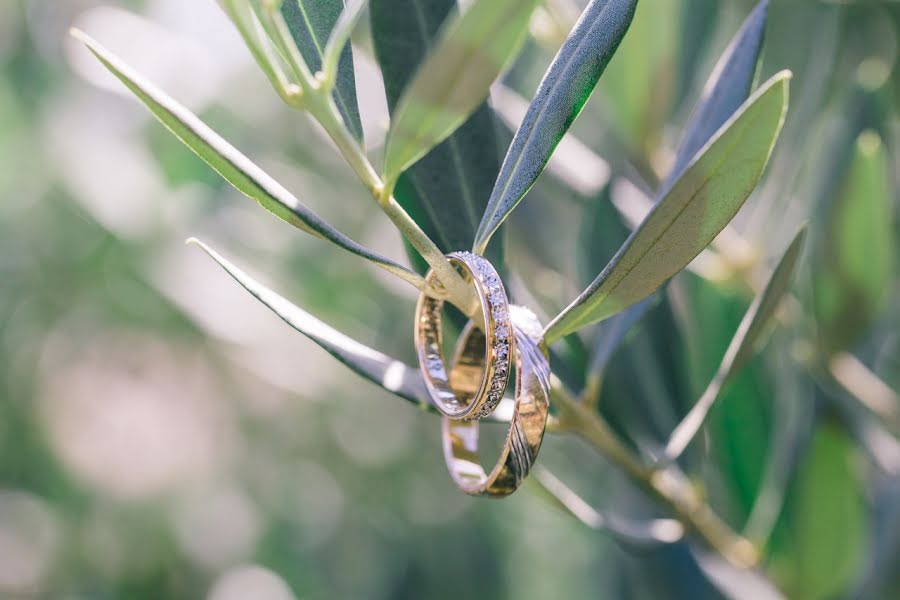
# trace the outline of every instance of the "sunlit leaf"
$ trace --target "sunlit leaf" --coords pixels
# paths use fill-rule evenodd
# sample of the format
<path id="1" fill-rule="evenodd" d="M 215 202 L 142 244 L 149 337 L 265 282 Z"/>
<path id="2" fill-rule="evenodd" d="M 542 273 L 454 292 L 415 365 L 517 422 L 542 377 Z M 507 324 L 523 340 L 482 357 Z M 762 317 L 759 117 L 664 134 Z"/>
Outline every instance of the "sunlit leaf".
<path id="1" fill-rule="evenodd" d="M 782 126 L 787 105 L 789 71 L 778 74 L 761 87 L 723 127 L 696 158 L 667 195 L 660 201 L 592 284 L 549 325 L 545 334 L 548 342 L 617 313 L 646 297 L 695 258 L 731 220 L 751 193 L 762 174 Z"/>
<path id="2" fill-rule="evenodd" d="M 661 188 L 661 197 L 681 175 L 694 157 L 722 125 L 727 121 L 749 96 L 756 73 L 760 55 L 763 45 L 768 5 L 768 0 L 762 0 L 749 15 L 719 60 L 705 86 L 700 100 L 693 113 L 677 150 L 674 165 Z"/>
<path id="3" fill-rule="evenodd" d="M 500 158 L 493 111 L 483 102 L 457 130 L 401 175 L 394 192 L 395 198 L 445 253 L 471 247 L 480 216 L 483 212 L 499 169 Z M 374 0 L 370 3 L 373 40 L 377 58 L 382 71 L 389 110 L 394 113 L 401 95 L 435 41 L 441 25 L 456 7 L 456 0 Z M 502 244 L 498 244 L 489 258 L 498 268 L 502 263 Z"/>
<path id="4" fill-rule="evenodd" d="M 330 36 L 344 8 L 344 0 L 283 0 L 281 11 L 296 45 L 307 65 L 312 72 L 322 69 L 325 49 Z M 348 128 L 358 140 L 362 140 L 363 134 L 357 101 L 351 46 L 344 44 L 341 49 L 333 95 L 337 106 Z"/>
<path id="5" fill-rule="evenodd" d="M 452 134 L 487 96 L 491 84 L 518 50 L 524 40 L 530 16 L 538 0 L 477 0 L 463 15 L 450 17 L 443 27 L 438 40 L 397 103 L 386 143 L 384 173 L 385 182 L 394 182 L 401 172 L 421 158 L 432 148 Z"/>
<path id="6" fill-rule="evenodd" d="M 582 109 L 627 30 L 634 12 L 636 0 L 592 0 L 583 13 L 577 25 L 559 51 L 544 77 L 505 158 L 485 212 L 480 223 L 474 246 L 476 252 L 483 253 L 493 233 L 529 190 L 545 167 L 554 150 Z"/>
<path id="7" fill-rule="evenodd" d="M 857 141 L 854 156 L 841 190 L 829 208 L 825 232 L 818 244 L 820 267 L 814 271 L 815 304 L 820 336 L 828 352 L 835 352 L 846 348 L 870 326 L 885 299 L 891 280 L 895 244 L 891 214 L 892 197 L 889 186 L 889 169 L 880 138 L 874 131 L 862 133 Z"/>
<path id="8" fill-rule="evenodd" d="M 372 262 L 418 287 L 422 286 L 421 277 L 395 262 L 380 256 L 361 246 L 338 231 L 298 201 L 298 199 L 185 108 L 139 75 L 113 54 L 82 32 L 73 29 L 73 35 L 84 43 L 95 55 L 154 115 L 159 121 L 238 190 L 256 201 L 279 218 L 312 235 L 330 241 L 343 248 Z"/>
<path id="9" fill-rule="evenodd" d="M 428 393 L 418 370 L 366 346 L 330 327 L 258 282 L 199 240 L 193 239 L 189 241 L 197 244 L 246 290 L 292 327 L 313 341 L 352 370 L 388 391 L 416 404 L 429 404 Z"/>
<path id="10" fill-rule="evenodd" d="M 700 430 L 709 412 L 722 389 L 734 372 L 739 369 L 759 344 L 763 334 L 768 328 L 781 301 L 789 288 L 797 262 L 801 254 L 807 230 L 804 225 L 798 232 L 778 263 L 764 289 L 755 299 L 745 314 L 726 352 L 714 377 L 698 401 L 673 432 L 666 446 L 665 455 L 668 460 L 673 460 L 680 455 Z"/>

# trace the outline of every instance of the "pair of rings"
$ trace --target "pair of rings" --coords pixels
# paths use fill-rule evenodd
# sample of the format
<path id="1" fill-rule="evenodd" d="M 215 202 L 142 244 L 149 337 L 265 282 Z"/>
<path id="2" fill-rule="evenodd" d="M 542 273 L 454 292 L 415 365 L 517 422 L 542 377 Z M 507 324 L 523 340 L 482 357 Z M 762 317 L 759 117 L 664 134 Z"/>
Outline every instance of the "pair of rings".
<path id="1" fill-rule="evenodd" d="M 549 367 L 547 350 L 542 338 L 542 327 L 535 315 L 526 308 L 509 304 L 503 285 L 497 273 L 485 258 L 466 252 L 458 252 L 447 255 L 450 261 L 476 290 L 481 310 L 475 319 L 466 324 L 459 336 L 448 371 L 443 356 L 443 300 L 421 295 L 417 304 L 415 320 L 415 343 L 421 372 L 433 403 L 442 414 L 442 432 L 444 456 L 452 478 L 458 487 L 468 494 L 501 497 L 512 494 L 526 477 L 535 461 L 541 444 L 549 410 Z M 478 450 L 479 420 L 489 416 L 501 402 L 509 383 L 512 367 L 515 366 L 515 397 L 508 431 L 498 460 L 489 474 L 482 466 Z M 426 276 L 427 283 L 436 283 L 436 275 L 430 271 Z"/>

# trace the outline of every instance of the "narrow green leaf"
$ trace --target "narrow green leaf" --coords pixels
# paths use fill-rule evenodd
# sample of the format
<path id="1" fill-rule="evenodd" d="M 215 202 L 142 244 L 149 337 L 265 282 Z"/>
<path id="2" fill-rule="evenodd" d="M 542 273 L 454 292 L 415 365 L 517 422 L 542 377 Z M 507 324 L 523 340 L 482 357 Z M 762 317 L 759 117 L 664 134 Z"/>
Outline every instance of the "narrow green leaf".
<path id="1" fill-rule="evenodd" d="M 821 339 L 827 351 L 831 353 L 846 349 L 871 325 L 883 303 L 891 280 L 895 244 L 891 215 L 892 194 L 890 190 L 888 165 L 880 138 L 874 131 L 868 131 L 859 136 L 851 163 L 841 190 L 829 208 L 825 233 L 818 245 L 820 268 L 814 271 L 815 308 Z"/>
<path id="2" fill-rule="evenodd" d="M 694 259 L 731 220 L 752 192 L 763 172 L 783 123 L 787 105 L 789 72 L 783 71 L 765 83 L 719 131 L 692 163 L 667 195 L 658 203 L 593 283 L 549 325 L 545 333 L 548 343 L 589 324 L 603 320 L 646 297 Z"/>
<path id="3" fill-rule="evenodd" d="M 313 341 L 356 373 L 388 391 L 415 404 L 430 405 L 428 393 L 418 370 L 362 344 L 325 324 L 258 282 L 199 240 L 192 239 L 188 242 L 197 244 L 233 278 L 252 295 L 265 305 L 289 325 Z"/>
<path id="4" fill-rule="evenodd" d="M 544 77 L 505 158 L 498 178 L 478 229 L 474 246 L 476 252 L 483 253 L 493 233 L 529 190 L 545 167 L 556 147 L 582 109 L 627 30 L 633 16 L 637 0 L 592 0 L 583 13 L 581 18 L 559 51 Z"/>
<path id="5" fill-rule="evenodd" d="M 81 31 L 73 30 L 72 35 L 84 43 L 91 51 L 153 114 L 169 130 L 237 189 L 283 220 L 308 233 L 331 242 L 373 263 L 418 287 L 423 286 L 421 277 L 397 263 L 372 252 L 342 234 L 302 204 L 288 191 L 184 107 L 136 73 L 116 56 Z"/>
<path id="6" fill-rule="evenodd" d="M 739 326 L 727 349 L 715 375 L 699 400 L 674 430 L 666 446 L 665 455 L 667 460 L 672 461 L 680 455 L 700 430 L 709 412 L 724 386 L 730 378 L 746 361 L 758 346 L 772 320 L 779 305 L 789 288 L 805 239 L 807 229 L 804 225 L 798 232 L 778 263 L 764 289 L 755 299 L 743 317 Z"/>
<path id="7" fill-rule="evenodd" d="M 530 16 L 538 0 L 477 0 L 463 15 L 451 17 L 444 26 L 432 51 L 422 64 L 397 104 L 386 142 L 384 180 L 390 184 L 406 169 L 456 130 L 487 96 L 491 84 L 518 50 L 525 38 Z"/>
<path id="8" fill-rule="evenodd" d="M 323 68 L 323 58 L 327 42 L 344 8 L 344 0 L 284 0 L 281 10 L 295 43 L 307 66 L 314 73 Z M 358 108 L 353 63 L 352 52 L 349 45 L 342 45 L 333 95 L 336 104 L 348 128 L 358 140 L 362 140 L 363 134 Z"/>
<path id="9" fill-rule="evenodd" d="M 806 455 L 797 470 L 788 494 L 786 510 L 780 534 L 782 539 L 773 550 L 771 571 L 790 598 L 830 598 L 847 597 L 849 587 L 856 578 L 868 552 L 866 495 L 859 467 L 860 461 L 853 441 L 845 430 L 832 423 L 823 423 L 815 431 Z"/>
<path id="10" fill-rule="evenodd" d="M 327 81 L 335 81 L 338 75 L 340 61 L 345 52 L 347 43 L 366 5 L 366 0 L 349 0 L 334 25 L 325 47 L 322 62 L 322 70 Z"/>
<path id="11" fill-rule="evenodd" d="M 742 104 L 750 94 L 763 45 L 768 5 L 768 0 L 761 0 L 745 21 L 719 60 L 705 86 L 700 100 L 691 117 L 676 154 L 674 165 L 662 186 L 660 196 L 664 195 L 681 175 L 697 153 Z"/>
<path id="12" fill-rule="evenodd" d="M 395 198 L 444 253 L 471 247 L 480 216 L 483 212 L 499 169 L 500 151 L 495 126 L 495 115 L 485 101 L 479 106 L 457 130 L 401 175 L 394 192 Z M 456 5 L 455 0 L 371 0 L 370 7 L 372 34 L 376 54 L 383 76 L 388 106 L 393 114 L 404 90 L 435 42 L 442 23 L 451 15 Z M 489 258 L 498 268 L 502 263 L 502 244 L 498 244 Z"/>

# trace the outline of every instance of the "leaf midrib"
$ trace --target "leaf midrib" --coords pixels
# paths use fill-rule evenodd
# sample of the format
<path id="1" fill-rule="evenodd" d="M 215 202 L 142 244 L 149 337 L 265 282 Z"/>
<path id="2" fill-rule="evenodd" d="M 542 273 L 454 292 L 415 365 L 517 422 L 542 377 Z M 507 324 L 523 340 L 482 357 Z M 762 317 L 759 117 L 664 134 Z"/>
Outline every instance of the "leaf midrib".
<path id="1" fill-rule="evenodd" d="M 703 178 L 701 183 L 688 201 L 679 209 L 669 225 L 663 229 L 629 267 L 627 267 L 622 275 L 607 293 L 590 306 L 583 304 L 582 316 L 586 311 L 596 309 L 610 296 L 642 261 L 651 250 L 678 220 L 686 209 L 691 206 L 698 195 L 704 190 L 711 180 L 720 170 L 723 163 L 729 158 L 735 147 L 739 145 L 749 127 L 764 115 L 760 114 L 748 120 L 741 129 L 734 142 L 730 144 L 722 157 L 709 172 L 708 176 Z M 598 284 L 597 289 L 598 291 L 606 280 Z M 576 319 L 575 324 L 579 323 L 582 319 Z"/>

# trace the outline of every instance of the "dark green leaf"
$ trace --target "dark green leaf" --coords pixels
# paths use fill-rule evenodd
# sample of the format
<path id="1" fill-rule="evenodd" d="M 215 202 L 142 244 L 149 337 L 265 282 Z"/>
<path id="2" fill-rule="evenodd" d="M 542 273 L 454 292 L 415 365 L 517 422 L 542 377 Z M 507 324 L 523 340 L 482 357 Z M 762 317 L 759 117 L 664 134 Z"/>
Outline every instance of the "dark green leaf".
<path id="1" fill-rule="evenodd" d="M 386 143 L 383 179 L 390 185 L 405 170 L 454 132 L 487 97 L 490 86 L 518 50 L 526 35 L 531 14 L 538 0 L 477 0 L 463 15 L 450 17 L 444 25 L 432 50 L 421 64 L 396 105 Z"/>
<path id="2" fill-rule="evenodd" d="M 891 194 L 889 186 L 889 169 L 880 138 L 874 131 L 863 132 L 857 141 L 854 155 L 841 191 L 830 206 L 825 233 L 819 245 L 821 268 L 815 270 L 815 305 L 821 339 L 830 353 L 845 349 L 870 326 L 885 299 L 893 268 L 894 236 L 891 223 Z"/>
<path id="3" fill-rule="evenodd" d="M 605 319 L 646 297 L 683 268 L 700 253 L 731 220 L 752 192 L 763 172 L 782 126 L 787 105 L 789 72 L 781 72 L 764 84 L 720 130 L 664 198 L 660 201 L 592 284 L 549 325 L 545 333 L 548 343 L 589 324 Z"/>
<path id="4" fill-rule="evenodd" d="M 332 31 L 343 10 L 344 4 L 343 0 L 284 0 L 281 10 L 296 45 L 310 70 L 314 73 L 322 68 L 324 51 Z M 338 108 L 348 128 L 358 140 L 362 140 L 363 136 L 357 101 L 352 52 L 349 45 L 345 45 L 341 53 L 333 95 Z"/>
<path id="5" fill-rule="evenodd" d="M 471 247 L 480 216 L 483 212 L 499 169 L 499 143 L 496 137 L 494 112 L 483 102 L 462 126 L 402 175 L 395 190 L 396 199 L 443 251 L 448 252 Z M 441 25 L 456 5 L 455 0 L 371 0 L 370 5 L 374 46 L 383 76 L 389 109 L 393 112 L 403 91 L 434 42 Z M 496 266 L 502 264 L 502 245 L 497 245 L 497 252 L 488 257 Z"/>
<path id="6" fill-rule="evenodd" d="M 413 403 L 429 405 L 428 394 L 418 370 L 366 346 L 330 327 L 255 280 L 202 242 L 194 239 L 190 242 L 197 244 L 246 290 L 292 327 L 313 341 L 352 370 L 386 390 Z"/>
<path id="7" fill-rule="evenodd" d="M 544 77 L 505 158 L 486 210 L 481 220 L 474 246 L 476 252 L 483 253 L 493 233 L 529 190 L 545 167 L 553 151 L 582 109 L 627 30 L 632 18 L 637 0 L 592 0 L 577 25 L 561 48 Z"/>
<path id="8" fill-rule="evenodd" d="M 691 118 L 677 151 L 674 165 L 661 188 L 660 197 L 666 193 L 682 174 L 696 154 L 745 101 L 751 90 L 763 44 L 768 4 L 768 0 L 762 0 L 750 14 L 719 60 L 704 88 L 703 94 Z"/>
<path id="9" fill-rule="evenodd" d="M 798 232 L 778 263 L 764 289 L 755 299 L 745 314 L 726 352 L 714 377 L 698 401 L 673 432 L 665 449 L 665 455 L 668 460 L 673 460 L 680 455 L 700 430 L 710 410 L 725 384 L 729 379 L 743 364 L 760 343 L 763 334 L 768 328 L 781 301 L 789 288 L 796 265 L 801 253 L 807 230 L 804 225 Z"/>
<path id="10" fill-rule="evenodd" d="M 73 30 L 73 35 L 84 43 L 97 57 L 154 115 L 160 122 L 237 189 L 283 220 L 308 233 L 331 242 L 372 262 L 418 287 L 422 285 L 421 277 L 395 262 L 371 252 L 339 232 L 302 204 L 287 190 L 212 130 L 192 113 L 132 70 L 116 56 L 81 31 Z"/>

